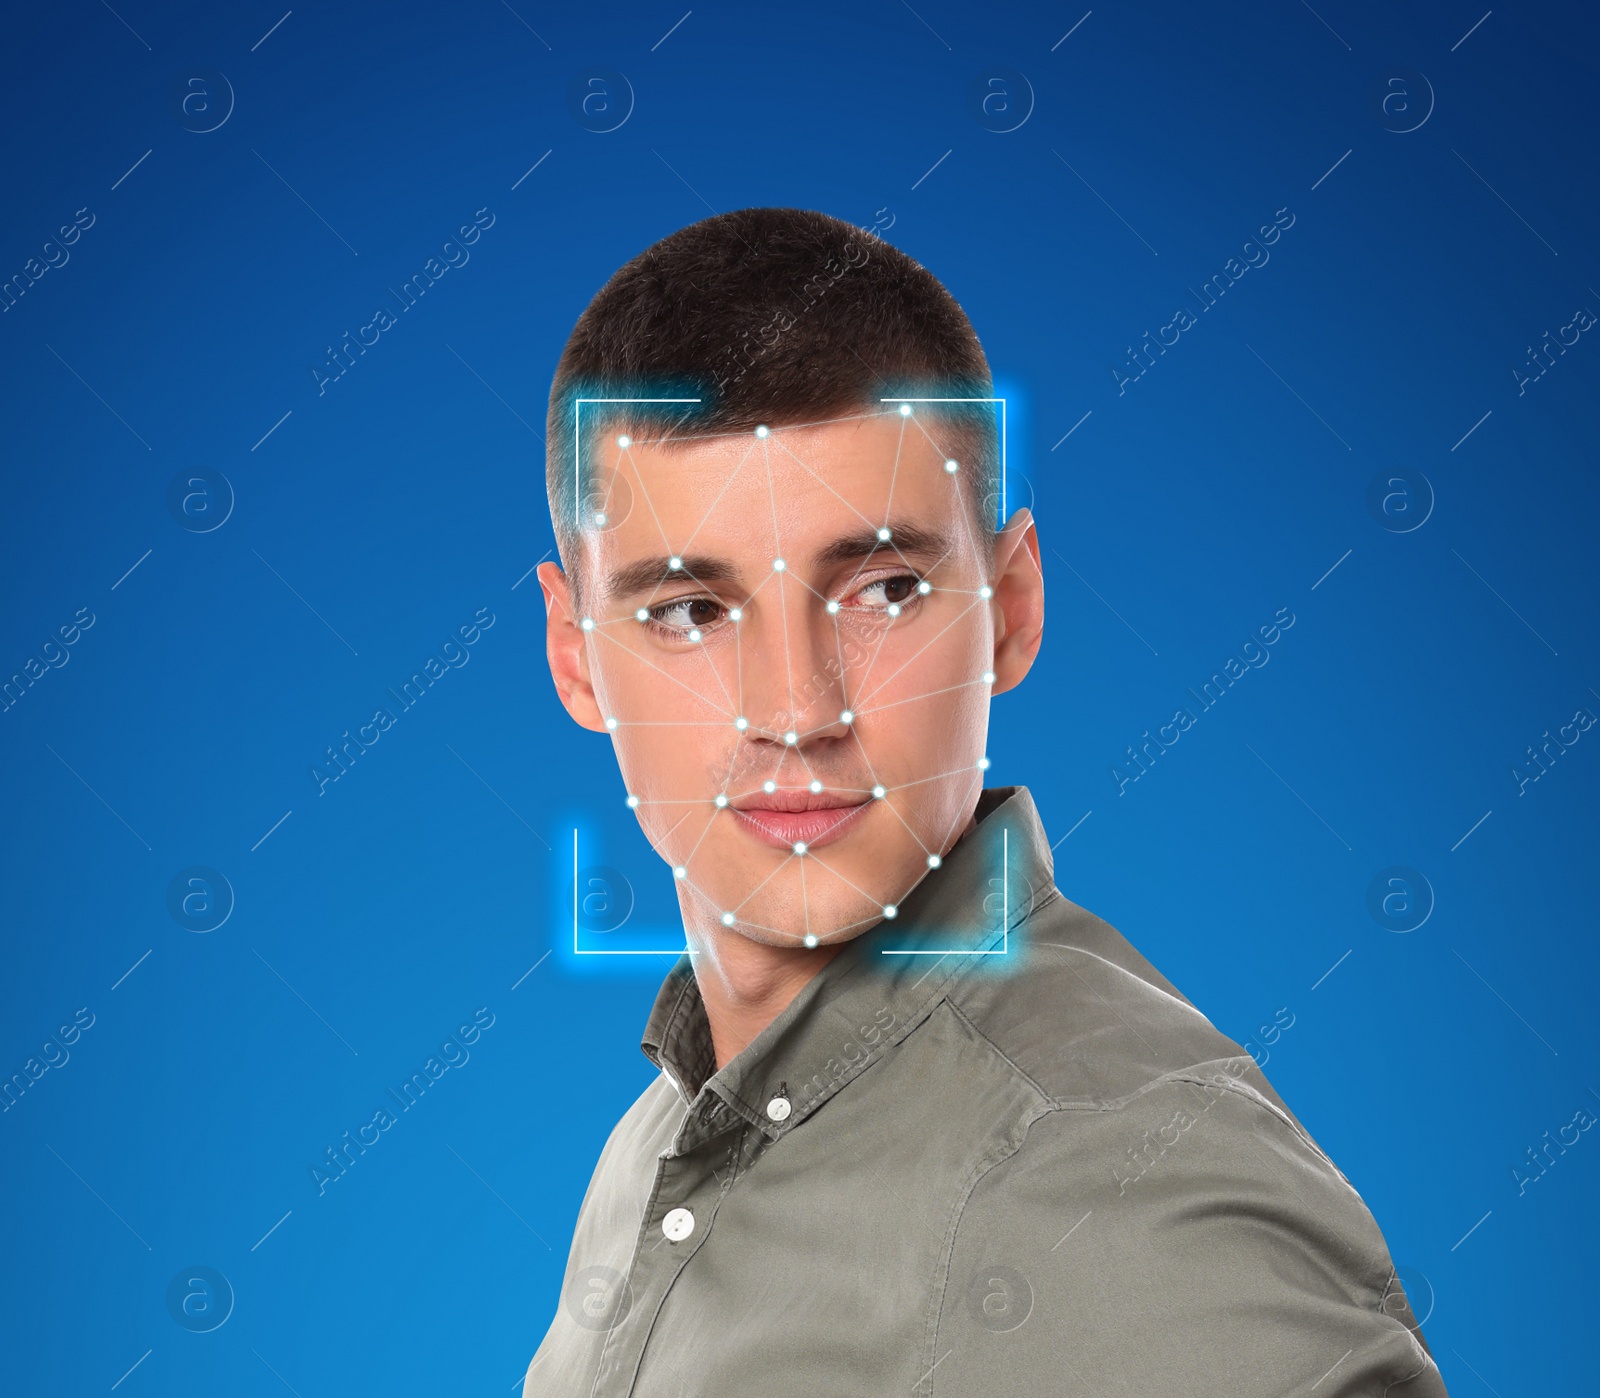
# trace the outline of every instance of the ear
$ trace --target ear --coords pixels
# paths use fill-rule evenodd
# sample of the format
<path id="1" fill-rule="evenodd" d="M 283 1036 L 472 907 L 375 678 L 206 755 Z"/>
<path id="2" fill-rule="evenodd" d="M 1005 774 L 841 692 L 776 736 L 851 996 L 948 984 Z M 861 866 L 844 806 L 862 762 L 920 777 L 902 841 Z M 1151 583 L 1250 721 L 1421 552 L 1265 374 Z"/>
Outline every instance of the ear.
<path id="1" fill-rule="evenodd" d="M 552 678 L 562 703 L 576 723 L 593 731 L 606 731 L 590 677 L 587 636 L 573 614 L 569 582 L 555 562 L 539 564 L 537 575 L 547 610 L 546 654 Z"/>
<path id="2" fill-rule="evenodd" d="M 996 538 L 992 609 L 995 620 L 995 647 L 992 667 L 996 677 L 990 692 L 999 693 L 1016 687 L 1029 672 L 1042 642 L 1044 619 L 1044 592 L 1039 543 L 1034 522 L 1028 509 L 1020 509 L 1012 517 Z"/>

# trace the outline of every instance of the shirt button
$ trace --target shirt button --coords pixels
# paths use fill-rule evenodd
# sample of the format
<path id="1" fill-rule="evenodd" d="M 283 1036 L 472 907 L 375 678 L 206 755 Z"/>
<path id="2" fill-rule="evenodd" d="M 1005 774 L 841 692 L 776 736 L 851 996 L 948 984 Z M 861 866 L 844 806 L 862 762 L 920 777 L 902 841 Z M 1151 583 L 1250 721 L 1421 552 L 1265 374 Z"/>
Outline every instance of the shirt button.
<path id="1" fill-rule="evenodd" d="M 777 1122 L 782 1122 L 790 1116 L 792 1111 L 792 1105 L 788 1097 L 780 1095 L 772 1098 L 766 1106 L 766 1112 L 770 1120 Z"/>
<path id="2" fill-rule="evenodd" d="M 681 1207 L 670 1210 L 665 1216 L 662 1223 L 662 1231 L 668 1240 L 675 1243 L 687 1239 L 693 1232 L 695 1225 L 694 1216 L 690 1210 Z"/>

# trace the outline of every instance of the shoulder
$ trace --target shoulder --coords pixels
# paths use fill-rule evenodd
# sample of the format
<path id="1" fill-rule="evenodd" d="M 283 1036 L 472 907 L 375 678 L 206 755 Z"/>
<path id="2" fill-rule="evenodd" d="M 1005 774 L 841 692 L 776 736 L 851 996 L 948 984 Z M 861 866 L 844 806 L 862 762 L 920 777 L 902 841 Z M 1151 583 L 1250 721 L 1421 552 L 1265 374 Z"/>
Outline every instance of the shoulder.
<path id="1" fill-rule="evenodd" d="M 1156 1082 L 1187 1070 L 1213 1072 L 1220 1063 L 1253 1065 L 1239 1045 L 1224 1035 L 1112 926 L 1050 888 L 1011 936 L 1007 954 L 961 978 L 949 995 L 952 1005 L 1055 1105 L 1105 1107 L 1125 1102 Z M 1259 1073 L 1254 1073 L 1254 1085 L 1275 1108 L 1283 1105 Z"/>
<path id="2" fill-rule="evenodd" d="M 1133 1369 L 1145 1390 L 1221 1398 L 1243 1391 L 1344 1398 L 1402 1390 L 1439 1398 L 1444 1394 L 1379 1228 L 1359 1196 L 1303 1131 L 1247 1080 L 1187 1070 L 1160 1078 L 1112 1108 L 1048 1111 L 1033 1120 L 1022 1148 L 979 1179 L 964 1208 L 950 1262 L 951 1295 L 970 1303 L 947 1307 L 941 1323 L 941 1351 L 990 1327 L 970 1298 L 1015 1289 L 1053 1317 L 1072 1317 L 1071 1362 L 1089 1388 L 1110 1392 Z M 1022 1392 L 1061 1360 L 1062 1344 L 1048 1324 L 996 1359 L 1016 1367 L 1001 1376 Z"/>
<path id="3" fill-rule="evenodd" d="M 606 1169 L 621 1167 L 641 1159 L 647 1159 L 652 1167 L 659 1153 L 673 1138 L 684 1114 L 684 1103 L 664 1072 L 658 1072 L 612 1128 L 596 1166 L 596 1176 Z"/>

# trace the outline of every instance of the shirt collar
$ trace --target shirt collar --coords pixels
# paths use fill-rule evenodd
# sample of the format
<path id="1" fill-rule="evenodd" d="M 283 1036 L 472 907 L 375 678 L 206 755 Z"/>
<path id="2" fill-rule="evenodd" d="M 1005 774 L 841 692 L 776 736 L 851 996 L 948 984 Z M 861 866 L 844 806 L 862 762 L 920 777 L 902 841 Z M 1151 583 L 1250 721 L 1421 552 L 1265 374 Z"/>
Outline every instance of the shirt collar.
<path id="1" fill-rule="evenodd" d="M 977 824 L 899 905 L 896 918 L 884 920 L 845 946 L 747 1047 L 718 1072 L 709 1027 L 689 956 L 682 957 L 662 983 L 640 1045 L 691 1105 L 708 1093 L 773 1139 L 794 1127 L 919 1023 L 948 990 L 951 982 L 991 957 L 1001 966 L 1023 920 L 1054 891 L 1050 848 L 1030 794 L 1023 786 L 984 790 L 976 808 Z M 789 1113 L 773 1121 L 767 1104 L 787 1092 Z M 716 1103 L 708 1103 L 704 1121 L 720 1116 Z"/>

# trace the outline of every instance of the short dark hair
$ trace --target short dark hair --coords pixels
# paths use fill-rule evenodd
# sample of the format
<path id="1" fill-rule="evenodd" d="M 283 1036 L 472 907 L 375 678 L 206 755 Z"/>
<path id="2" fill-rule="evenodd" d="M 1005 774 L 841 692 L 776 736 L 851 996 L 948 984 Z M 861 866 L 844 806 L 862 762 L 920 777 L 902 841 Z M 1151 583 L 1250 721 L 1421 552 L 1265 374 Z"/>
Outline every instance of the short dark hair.
<path id="1" fill-rule="evenodd" d="M 579 317 L 558 363 L 551 389 L 547 423 L 547 489 L 556 537 L 570 574 L 576 559 L 579 511 L 573 407 L 578 397 L 699 397 L 698 407 L 629 410 L 634 419 L 695 435 L 798 424 L 880 405 L 880 400 L 898 394 L 964 398 L 992 397 L 992 378 L 982 347 L 965 312 L 941 282 L 920 264 L 876 235 L 823 213 L 791 208 L 749 208 L 705 218 L 658 241 L 616 271 Z M 992 542 L 1000 462 L 992 404 L 933 409 L 960 451 L 968 498 L 986 544 Z"/>

